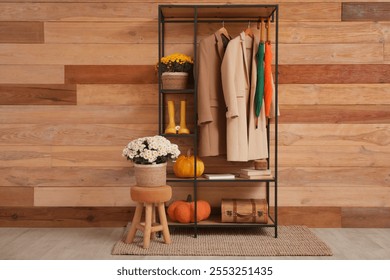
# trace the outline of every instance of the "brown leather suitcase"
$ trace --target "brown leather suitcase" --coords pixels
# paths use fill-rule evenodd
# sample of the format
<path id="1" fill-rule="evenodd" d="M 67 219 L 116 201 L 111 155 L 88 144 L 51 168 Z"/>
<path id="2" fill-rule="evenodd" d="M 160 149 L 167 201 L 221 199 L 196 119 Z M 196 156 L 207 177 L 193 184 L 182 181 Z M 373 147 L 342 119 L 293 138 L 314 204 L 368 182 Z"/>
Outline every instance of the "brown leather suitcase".
<path id="1" fill-rule="evenodd" d="M 227 223 L 255 223 L 268 224 L 268 205 L 266 199 L 222 199 L 221 208 L 221 221 Z"/>

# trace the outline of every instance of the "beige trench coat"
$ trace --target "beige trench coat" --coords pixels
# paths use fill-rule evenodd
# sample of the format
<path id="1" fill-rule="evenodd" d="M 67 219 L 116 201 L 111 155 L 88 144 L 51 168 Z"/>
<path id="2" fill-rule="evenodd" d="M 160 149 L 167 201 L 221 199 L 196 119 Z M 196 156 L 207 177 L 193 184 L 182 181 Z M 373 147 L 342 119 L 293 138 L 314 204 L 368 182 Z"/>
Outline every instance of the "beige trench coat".
<path id="1" fill-rule="evenodd" d="M 223 36 L 220 29 L 215 33 L 205 38 L 199 43 L 198 54 L 198 88 L 197 92 L 198 104 L 199 146 L 199 156 L 214 156 L 226 154 L 226 119 L 225 115 L 226 109 L 225 103 L 222 91 L 221 76 L 221 65 L 225 50 L 224 43 L 221 36 Z M 225 45 L 230 38 L 226 38 Z"/>
<path id="2" fill-rule="evenodd" d="M 239 36 L 230 41 L 225 53 L 221 68 L 222 81 L 224 97 L 227 108 L 226 116 L 227 120 L 227 161 L 247 161 L 257 159 L 268 158 L 266 121 L 264 108 L 261 108 L 257 129 L 254 105 L 254 101 L 257 77 L 257 68 L 256 55 L 258 50 L 259 40 L 256 38 L 247 37 L 243 31 Z"/>

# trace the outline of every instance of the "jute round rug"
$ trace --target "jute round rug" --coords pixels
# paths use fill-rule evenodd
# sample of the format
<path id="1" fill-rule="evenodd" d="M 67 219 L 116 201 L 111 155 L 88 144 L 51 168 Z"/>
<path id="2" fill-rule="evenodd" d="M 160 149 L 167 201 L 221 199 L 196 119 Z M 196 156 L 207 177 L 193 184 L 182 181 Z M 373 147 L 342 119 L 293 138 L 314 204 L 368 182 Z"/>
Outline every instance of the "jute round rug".
<path id="1" fill-rule="evenodd" d="M 274 238 L 274 228 L 199 228 L 197 238 L 194 238 L 193 229 L 189 228 L 177 228 L 171 231 L 172 244 L 164 244 L 162 237 L 151 241 L 149 249 L 142 249 L 143 241 L 142 233 L 138 231 L 133 243 L 127 244 L 123 242 L 124 235 L 122 239 L 115 244 L 112 250 L 112 255 L 138 255 L 161 256 L 331 256 L 332 252 L 330 248 L 305 226 L 278 226 L 278 238 Z"/>

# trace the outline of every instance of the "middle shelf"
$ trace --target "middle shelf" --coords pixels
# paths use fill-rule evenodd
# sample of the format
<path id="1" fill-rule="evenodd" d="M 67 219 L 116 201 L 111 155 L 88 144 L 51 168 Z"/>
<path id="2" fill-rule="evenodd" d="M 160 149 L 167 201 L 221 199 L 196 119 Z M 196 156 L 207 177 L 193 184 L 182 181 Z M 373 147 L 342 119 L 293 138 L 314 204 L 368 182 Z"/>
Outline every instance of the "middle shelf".
<path id="1" fill-rule="evenodd" d="M 275 180 L 274 176 L 270 176 L 270 178 L 256 179 L 251 179 L 243 178 L 239 177 L 239 174 L 234 174 L 236 178 L 232 179 L 208 179 L 203 177 L 193 178 L 179 178 L 174 176 L 176 175 L 169 173 L 167 175 L 167 182 L 184 182 L 193 183 L 196 179 L 196 181 L 201 183 L 216 182 L 274 182 Z"/>

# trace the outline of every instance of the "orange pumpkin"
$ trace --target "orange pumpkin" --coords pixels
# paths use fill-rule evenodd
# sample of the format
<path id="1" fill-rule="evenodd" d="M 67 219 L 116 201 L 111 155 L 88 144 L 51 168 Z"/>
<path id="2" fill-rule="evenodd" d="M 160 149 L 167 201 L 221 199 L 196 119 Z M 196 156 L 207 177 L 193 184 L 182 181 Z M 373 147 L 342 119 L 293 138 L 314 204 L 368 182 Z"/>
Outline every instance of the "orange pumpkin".
<path id="1" fill-rule="evenodd" d="M 188 150 L 186 155 L 180 155 L 174 164 L 173 169 L 174 173 L 177 177 L 182 178 L 194 177 L 195 163 L 195 159 L 193 155 L 191 155 L 190 150 Z M 205 169 L 203 161 L 198 157 L 196 159 L 196 177 L 198 177 L 202 175 Z"/>
<path id="2" fill-rule="evenodd" d="M 195 202 L 192 201 L 192 196 L 188 194 L 187 201 L 182 200 L 174 201 L 168 208 L 167 213 L 172 221 L 176 221 L 180 223 L 187 223 L 195 221 L 194 217 L 195 209 Z M 211 211 L 211 206 L 207 201 L 203 200 L 197 200 L 197 222 L 207 219 L 210 215 Z"/>

